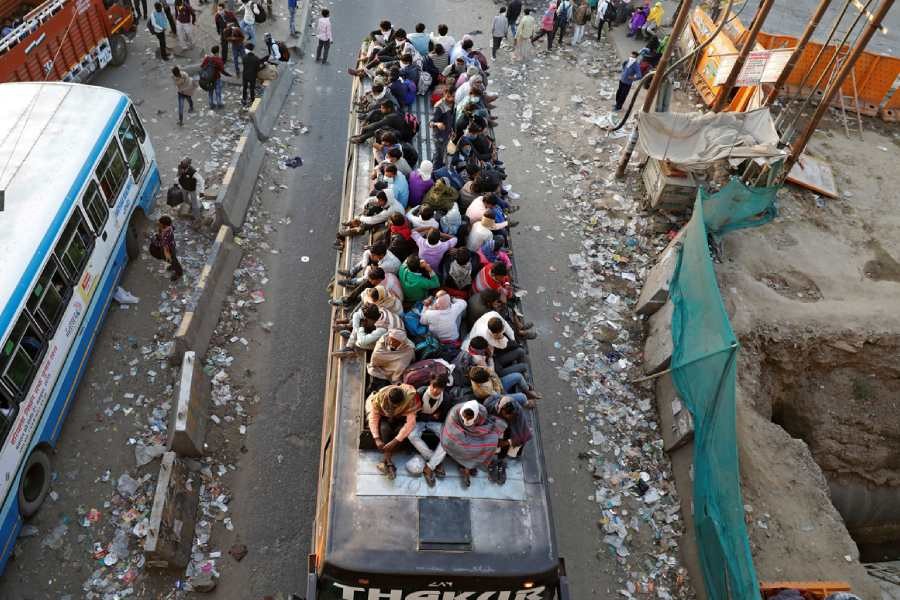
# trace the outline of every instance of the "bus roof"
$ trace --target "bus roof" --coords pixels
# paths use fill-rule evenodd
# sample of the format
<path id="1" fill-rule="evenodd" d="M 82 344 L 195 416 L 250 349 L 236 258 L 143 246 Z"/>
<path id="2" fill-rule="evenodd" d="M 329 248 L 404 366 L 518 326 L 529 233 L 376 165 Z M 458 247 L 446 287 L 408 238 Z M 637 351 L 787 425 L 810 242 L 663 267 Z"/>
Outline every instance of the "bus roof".
<path id="1" fill-rule="evenodd" d="M 110 132 L 127 104 L 127 96 L 108 88 L 55 82 L 51 83 L 0 83 L 0 186 L 5 192 L 5 205 L 0 214 L 0 252 L 5 266 L 0 271 L 0 323 L 6 324 L 12 319 L 31 280 L 42 264 L 101 151 Z"/>
<path id="2" fill-rule="evenodd" d="M 559 559 L 547 490 L 547 483 L 537 418 L 532 410 L 527 416 L 535 437 L 526 447 L 521 458 L 509 462 L 506 483 L 502 486 L 489 482 L 486 472 L 481 471 L 467 490 L 462 487 L 454 461 L 448 457 L 444 464 L 448 475 L 430 489 L 421 477 L 409 477 L 404 466 L 411 453 L 396 455 L 397 478 L 389 482 L 374 466 L 381 457 L 381 452 L 360 449 L 360 435 L 365 423 L 365 360 L 339 360 L 337 372 L 329 509 L 324 571 L 334 576 L 344 575 L 422 577 L 472 577 L 514 579 L 556 575 Z M 345 192 L 353 206 L 350 213 L 359 215 L 368 197 L 368 171 L 372 163 L 371 146 L 361 145 L 354 147 Z M 411 110 L 422 124 L 413 143 L 423 160 L 430 155 L 430 100 L 420 94 Z M 354 263 L 363 250 L 364 235 L 348 240 Z"/>

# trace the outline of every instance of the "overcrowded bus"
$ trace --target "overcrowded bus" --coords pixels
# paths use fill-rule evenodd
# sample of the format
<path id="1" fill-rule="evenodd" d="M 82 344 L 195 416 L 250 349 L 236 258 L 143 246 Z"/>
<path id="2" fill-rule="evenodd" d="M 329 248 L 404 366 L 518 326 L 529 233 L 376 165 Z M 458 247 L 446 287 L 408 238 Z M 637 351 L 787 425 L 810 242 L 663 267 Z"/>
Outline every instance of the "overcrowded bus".
<path id="1" fill-rule="evenodd" d="M 0 83 L 0 231 L 0 311 L 0 499 L 0 573 L 5 566 L 24 520 L 36 513 L 49 492 L 51 477 L 50 450 L 57 440 L 102 322 L 127 262 L 139 254 L 138 222 L 152 211 L 161 180 L 154 151 L 138 113 L 126 95 L 110 89 L 67 83 Z"/>
<path id="2" fill-rule="evenodd" d="M 399 445 L 392 459 L 396 466 L 387 478 L 377 432 L 370 431 L 369 418 L 373 379 L 366 366 L 375 350 L 347 357 L 344 321 L 360 306 L 344 303 L 336 290 L 333 302 L 340 304 L 333 312 L 325 395 L 316 515 L 308 564 L 306 600 L 568 600 L 569 594 L 564 562 L 559 555 L 547 488 L 548 481 L 536 412 L 530 409 L 526 418 L 533 436 L 517 459 L 507 460 L 502 485 L 483 471 L 476 477 L 458 473 L 448 455 L 445 473 L 430 481 L 404 468 L 417 452 L 407 441 Z M 340 217 L 345 224 L 365 211 L 372 199 L 373 171 L 376 161 L 371 145 L 349 143 Z M 405 122 L 420 125 L 409 142 L 420 162 L 432 157 L 432 97 L 429 91 L 402 108 Z M 377 228 L 346 239 L 339 250 L 336 267 L 337 279 L 346 274 L 372 244 Z M 348 134 L 361 132 L 361 103 L 365 94 L 372 91 L 372 72 L 382 69 L 371 68 L 354 80 Z M 360 57 L 377 56 L 366 43 Z M 432 446 L 440 441 L 433 434 L 428 440 Z"/>

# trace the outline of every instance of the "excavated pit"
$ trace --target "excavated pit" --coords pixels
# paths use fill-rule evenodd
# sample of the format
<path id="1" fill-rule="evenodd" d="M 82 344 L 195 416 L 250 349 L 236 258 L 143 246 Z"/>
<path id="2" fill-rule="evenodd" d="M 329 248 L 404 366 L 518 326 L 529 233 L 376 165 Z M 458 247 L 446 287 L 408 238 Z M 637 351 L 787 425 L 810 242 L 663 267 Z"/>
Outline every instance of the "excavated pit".
<path id="1" fill-rule="evenodd" d="M 863 562 L 876 562 L 900 559 L 900 335 L 869 335 L 852 332 L 824 335 L 806 330 L 802 333 L 758 333 L 742 338 L 741 367 L 738 371 L 743 388 L 757 390 L 753 397 L 754 408 L 796 438 L 803 439 L 827 480 L 832 502 L 843 518 L 847 528 L 857 545 Z"/>

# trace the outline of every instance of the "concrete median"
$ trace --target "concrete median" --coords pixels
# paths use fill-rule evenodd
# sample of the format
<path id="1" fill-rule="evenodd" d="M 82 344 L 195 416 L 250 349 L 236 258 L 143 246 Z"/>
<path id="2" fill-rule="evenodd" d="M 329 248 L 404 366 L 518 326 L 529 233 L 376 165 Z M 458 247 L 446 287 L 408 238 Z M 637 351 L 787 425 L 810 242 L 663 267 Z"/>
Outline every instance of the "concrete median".
<path id="1" fill-rule="evenodd" d="M 265 147 L 259 139 L 254 124 L 248 124 L 235 149 L 234 154 L 223 178 L 216 200 L 216 222 L 221 225 L 226 225 L 235 230 L 239 230 L 243 224 L 252 199 L 258 176 L 265 154 Z"/>
<path id="2" fill-rule="evenodd" d="M 186 352 L 193 351 L 200 357 L 204 356 L 209 344 L 210 338 L 219 318 L 222 304 L 232 285 L 233 274 L 242 257 L 242 249 L 234 243 L 232 229 L 227 226 L 221 226 L 200 276 L 192 291 L 188 305 L 175 336 L 169 361 L 173 366 L 181 363 Z"/>
<path id="3" fill-rule="evenodd" d="M 264 91 L 261 97 L 256 99 L 250 109 L 250 118 L 259 140 L 266 141 L 271 135 L 284 103 L 290 92 L 294 78 L 293 70 L 294 64 L 282 63 L 277 66 L 278 75 L 276 79 L 263 82 Z"/>

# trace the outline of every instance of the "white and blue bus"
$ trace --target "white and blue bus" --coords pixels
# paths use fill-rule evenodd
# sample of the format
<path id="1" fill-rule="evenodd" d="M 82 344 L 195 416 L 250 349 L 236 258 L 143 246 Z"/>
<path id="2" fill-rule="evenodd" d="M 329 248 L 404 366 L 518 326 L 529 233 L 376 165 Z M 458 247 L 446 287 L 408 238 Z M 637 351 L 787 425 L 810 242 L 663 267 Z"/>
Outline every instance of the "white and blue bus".
<path id="1" fill-rule="evenodd" d="M 137 112 L 127 96 L 111 89 L 66 83 L 0 83 L 0 271 L 0 508 L 0 574 L 4 568 L 24 520 L 37 512 L 49 490 L 51 475 L 49 452 L 57 440 L 114 291 L 126 265 L 139 252 L 138 225 L 151 212 L 161 183 L 154 152 Z"/>

